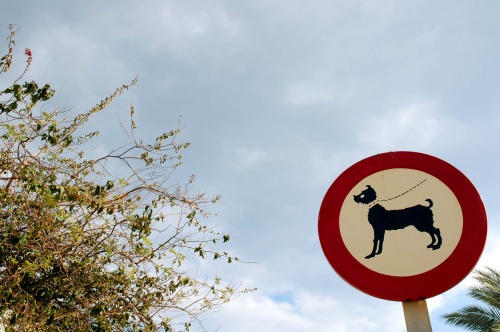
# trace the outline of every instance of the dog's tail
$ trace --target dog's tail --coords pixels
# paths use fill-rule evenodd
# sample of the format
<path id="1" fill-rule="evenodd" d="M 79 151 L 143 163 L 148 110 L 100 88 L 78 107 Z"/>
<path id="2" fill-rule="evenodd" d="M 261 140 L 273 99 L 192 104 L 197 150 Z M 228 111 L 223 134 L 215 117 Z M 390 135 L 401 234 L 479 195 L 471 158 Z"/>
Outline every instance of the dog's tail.
<path id="1" fill-rule="evenodd" d="M 430 199 L 426 199 L 426 200 L 429 204 L 428 208 L 432 208 L 433 204 L 433 201 Z"/>

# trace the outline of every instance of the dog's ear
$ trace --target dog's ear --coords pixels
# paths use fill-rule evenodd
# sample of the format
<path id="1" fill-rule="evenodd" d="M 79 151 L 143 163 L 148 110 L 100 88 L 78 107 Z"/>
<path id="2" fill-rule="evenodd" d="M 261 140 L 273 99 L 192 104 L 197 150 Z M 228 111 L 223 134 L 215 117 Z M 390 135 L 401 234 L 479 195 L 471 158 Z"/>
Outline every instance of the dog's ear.
<path id="1" fill-rule="evenodd" d="M 369 185 L 367 185 L 368 190 L 369 189 L 371 189 L 373 188 Z"/>

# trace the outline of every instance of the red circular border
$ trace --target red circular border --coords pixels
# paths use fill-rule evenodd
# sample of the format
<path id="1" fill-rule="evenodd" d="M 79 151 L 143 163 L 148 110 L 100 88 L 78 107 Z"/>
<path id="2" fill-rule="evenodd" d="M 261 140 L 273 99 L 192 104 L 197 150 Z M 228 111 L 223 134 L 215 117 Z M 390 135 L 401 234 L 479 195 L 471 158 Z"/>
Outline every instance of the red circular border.
<path id="1" fill-rule="evenodd" d="M 456 285 L 471 272 L 479 259 L 485 245 L 487 230 L 486 213 L 481 199 L 477 191 L 469 179 L 453 166 L 442 160 L 432 156 L 416 152 L 400 151 L 380 154 L 362 160 L 345 170 L 332 184 L 325 195 L 319 212 L 318 227 L 320 241 L 324 254 L 335 271 L 350 285 L 370 295 L 383 299 L 397 301 L 414 301 L 421 300 L 435 296 L 444 292 Z M 433 269 L 417 275 L 407 276 L 391 276 L 378 273 L 365 267 L 354 258 L 346 247 L 341 237 L 339 221 L 340 213 L 344 200 L 354 186 L 368 176 L 377 172 L 395 168 L 415 169 L 429 174 L 441 180 L 455 195 L 461 207 L 463 216 L 463 229 L 459 243 L 450 256 L 442 263 Z"/>

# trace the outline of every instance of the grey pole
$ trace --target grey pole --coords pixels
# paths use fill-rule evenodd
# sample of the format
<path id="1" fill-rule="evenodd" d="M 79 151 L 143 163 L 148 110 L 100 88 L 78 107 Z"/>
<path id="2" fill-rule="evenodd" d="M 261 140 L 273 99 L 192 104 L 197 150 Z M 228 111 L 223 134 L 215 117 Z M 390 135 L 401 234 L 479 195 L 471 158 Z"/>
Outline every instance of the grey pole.
<path id="1" fill-rule="evenodd" d="M 403 309 L 406 323 L 407 331 L 410 332 L 432 332 L 432 328 L 426 302 L 425 300 L 420 300 L 422 301 L 403 302 Z"/>

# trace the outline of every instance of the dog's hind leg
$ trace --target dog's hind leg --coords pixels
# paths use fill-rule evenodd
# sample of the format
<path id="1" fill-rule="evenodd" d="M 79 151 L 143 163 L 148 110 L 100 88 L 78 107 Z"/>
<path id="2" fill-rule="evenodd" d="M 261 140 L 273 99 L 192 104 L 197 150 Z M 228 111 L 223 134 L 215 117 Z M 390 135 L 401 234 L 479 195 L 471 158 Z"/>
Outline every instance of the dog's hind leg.
<path id="1" fill-rule="evenodd" d="M 436 240 L 437 240 L 435 235 L 433 231 L 429 231 L 428 233 L 431 237 L 432 241 L 428 246 L 427 244 L 427 248 L 434 248 L 434 246 L 436 242 Z"/>
<path id="2" fill-rule="evenodd" d="M 437 243 L 434 245 L 433 250 L 439 249 L 440 248 L 442 244 L 442 240 L 441 235 L 439 228 L 435 228 L 435 234 L 437 238 Z"/>
<path id="3" fill-rule="evenodd" d="M 437 228 L 433 227 L 429 232 L 428 230 L 429 235 L 431 236 L 432 240 L 431 244 L 428 245 L 427 248 L 431 248 L 431 249 L 435 250 L 440 248 L 442 244 L 442 239 L 440 234 L 440 230 Z"/>

